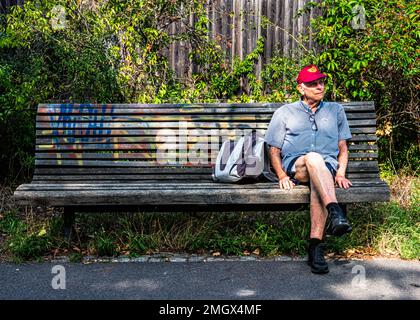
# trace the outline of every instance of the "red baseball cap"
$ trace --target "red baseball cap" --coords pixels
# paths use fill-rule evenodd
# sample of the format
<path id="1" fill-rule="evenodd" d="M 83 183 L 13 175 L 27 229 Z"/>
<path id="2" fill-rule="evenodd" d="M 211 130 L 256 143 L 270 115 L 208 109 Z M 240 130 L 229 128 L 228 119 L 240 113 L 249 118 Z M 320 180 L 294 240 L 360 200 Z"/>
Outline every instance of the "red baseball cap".
<path id="1" fill-rule="evenodd" d="M 327 75 L 320 72 L 320 71 L 317 66 L 316 66 L 312 64 L 302 68 L 296 80 L 299 84 L 303 82 L 310 82 L 314 81 L 318 79 L 327 77 Z"/>

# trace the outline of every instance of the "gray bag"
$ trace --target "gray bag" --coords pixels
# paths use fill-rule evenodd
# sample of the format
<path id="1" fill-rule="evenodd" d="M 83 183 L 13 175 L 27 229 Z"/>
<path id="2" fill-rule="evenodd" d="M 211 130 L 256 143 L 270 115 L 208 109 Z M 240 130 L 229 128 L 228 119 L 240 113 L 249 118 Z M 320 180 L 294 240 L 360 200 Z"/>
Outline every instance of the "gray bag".
<path id="1" fill-rule="evenodd" d="M 277 176 L 270 170 L 270 161 L 268 155 L 268 147 L 262 135 L 254 130 L 252 132 L 242 137 L 238 141 L 226 140 L 222 145 L 217 156 L 212 175 L 213 180 L 217 182 L 237 182 L 241 180 L 254 180 L 254 181 L 267 179 L 270 181 L 278 181 Z"/>

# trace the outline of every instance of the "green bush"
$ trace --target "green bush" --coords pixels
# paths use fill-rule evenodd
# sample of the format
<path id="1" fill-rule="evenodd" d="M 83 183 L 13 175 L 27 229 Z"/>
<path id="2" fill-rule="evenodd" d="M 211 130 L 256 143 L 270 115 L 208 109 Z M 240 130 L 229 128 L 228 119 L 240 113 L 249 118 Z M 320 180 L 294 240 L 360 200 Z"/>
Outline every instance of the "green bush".
<path id="1" fill-rule="evenodd" d="M 95 238 L 95 245 L 96 251 L 99 256 L 114 256 L 117 252 L 117 245 L 115 244 L 115 240 L 112 236 L 112 235 L 105 231 L 103 228 L 100 232 L 96 233 Z"/>
<path id="2" fill-rule="evenodd" d="M 50 243 L 48 237 L 35 234 L 26 235 L 22 234 L 16 234 L 13 238 L 9 243 L 9 248 L 14 257 L 20 260 L 31 260 L 40 258 L 48 251 L 50 247 Z"/>
<path id="3" fill-rule="evenodd" d="M 49 226 L 41 225 L 37 225 L 33 228 L 29 228 L 29 225 L 23 221 L 13 212 L 6 212 L 4 216 L 0 220 L 0 232 L 6 236 L 6 241 L 2 245 L 7 252 L 10 252 L 14 260 L 21 261 L 40 259 L 43 255 L 47 253 L 53 244 Z"/>
<path id="4" fill-rule="evenodd" d="M 152 236 L 146 235 L 137 235 L 130 233 L 129 237 L 128 238 L 128 248 L 131 256 L 140 255 L 148 253 L 148 252 L 156 249 L 157 247 L 156 243 L 154 243 L 154 240 Z"/>

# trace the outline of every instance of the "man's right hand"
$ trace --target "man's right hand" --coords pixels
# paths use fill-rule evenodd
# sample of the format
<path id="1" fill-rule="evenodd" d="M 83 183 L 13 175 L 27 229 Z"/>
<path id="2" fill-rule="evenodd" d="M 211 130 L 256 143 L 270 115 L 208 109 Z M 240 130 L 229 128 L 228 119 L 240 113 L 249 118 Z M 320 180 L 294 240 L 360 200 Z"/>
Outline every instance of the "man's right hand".
<path id="1" fill-rule="evenodd" d="M 284 189 L 288 190 L 292 189 L 295 185 L 290 179 L 290 177 L 286 175 L 286 176 L 282 177 L 284 178 L 279 179 L 279 185 L 280 189 Z"/>

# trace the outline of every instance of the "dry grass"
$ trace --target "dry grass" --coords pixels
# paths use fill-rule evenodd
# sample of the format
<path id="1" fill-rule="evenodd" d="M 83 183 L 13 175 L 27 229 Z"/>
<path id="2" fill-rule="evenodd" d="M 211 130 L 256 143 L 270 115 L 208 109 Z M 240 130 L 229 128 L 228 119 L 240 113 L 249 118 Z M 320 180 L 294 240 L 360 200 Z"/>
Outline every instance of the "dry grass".
<path id="1" fill-rule="evenodd" d="M 1 214 L 7 211 L 11 211 L 16 208 L 15 204 L 12 197 L 13 193 L 13 189 L 9 186 L 1 185 L 0 183 L 0 214 Z"/>
<path id="2" fill-rule="evenodd" d="M 420 178 L 418 177 L 406 175 L 395 175 L 390 182 L 391 196 L 391 200 L 395 201 L 402 207 L 407 208 L 413 205 L 419 205 L 420 207 L 419 201 L 420 201 L 419 197 L 420 191 Z"/>

